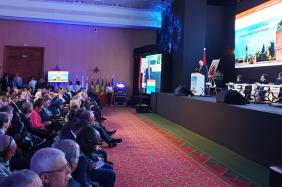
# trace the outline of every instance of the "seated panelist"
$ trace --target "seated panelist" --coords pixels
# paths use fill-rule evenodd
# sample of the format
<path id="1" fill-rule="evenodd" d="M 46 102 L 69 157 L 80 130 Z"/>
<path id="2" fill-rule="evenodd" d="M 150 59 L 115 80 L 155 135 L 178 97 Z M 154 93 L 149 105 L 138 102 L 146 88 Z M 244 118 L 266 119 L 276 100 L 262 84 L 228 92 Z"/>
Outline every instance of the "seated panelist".
<path id="1" fill-rule="evenodd" d="M 260 78 L 259 83 L 262 84 L 268 84 L 269 83 L 268 79 L 268 75 L 265 73 L 263 73 Z"/>
<path id="2" fill-rule="evenodd" d="M 279 71 L 278 76 L 275 82 L 275 85 L 282 85 L 282 72 L 280 72 Z"/>
<path id="3" fill-rule="evenodd" d="M 240 75 L 237 75 L 236 79 L 236 83 L 239 84 L 243 84 L 242 75 L 238 74 Z"/>

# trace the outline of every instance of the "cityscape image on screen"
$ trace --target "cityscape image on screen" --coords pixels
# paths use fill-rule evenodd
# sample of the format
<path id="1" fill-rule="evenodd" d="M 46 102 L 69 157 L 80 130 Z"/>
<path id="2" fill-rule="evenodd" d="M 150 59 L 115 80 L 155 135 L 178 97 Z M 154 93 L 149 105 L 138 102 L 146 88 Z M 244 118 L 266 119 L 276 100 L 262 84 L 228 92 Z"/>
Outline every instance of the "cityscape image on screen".
<path id="1" fill-rule="evenodd" d="M 235 68 L 257 67 L 261 66 L 282 65 L 282 4 L 282 0 L 272 0 L 260 5 L 241 13 L 236 15 L 235 26 Z"/>

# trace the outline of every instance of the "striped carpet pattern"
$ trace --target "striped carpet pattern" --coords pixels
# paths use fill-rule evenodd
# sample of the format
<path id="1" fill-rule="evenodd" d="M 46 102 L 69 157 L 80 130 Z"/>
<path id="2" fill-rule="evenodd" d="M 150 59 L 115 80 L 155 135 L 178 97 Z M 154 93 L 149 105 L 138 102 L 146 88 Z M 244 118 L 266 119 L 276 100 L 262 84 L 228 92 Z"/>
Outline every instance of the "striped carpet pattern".
<path id="1" fill-rule="evenodd" d="M 105 150 L 108 152 L 109 158 L 114 164 L 114 168 L 117 174 L 116 187 L 135 186 L 170 186 L 213 187 L 218 187 L 233 186 L 230 182 L 220 177 L 210 169 L 202 165 L 200 161 L 205 162 L 205 157 L 198 155 L 192 156 L 187 153 L 188 149 L 182 149 L 178 146 L 185 144 L 180 140 L 176 140 L 175 137 L 160 129 L 154 127 L 148 122 L 136 114 L 134 109 L 122 107 L 110 107 L 105 109 L 105 115 L 107 119 L 104 124 L 109 129 L 117 129 L 117 133 L 113 137 L 118 137 L 123 139 L 123 142 L 116 147 Z"/>

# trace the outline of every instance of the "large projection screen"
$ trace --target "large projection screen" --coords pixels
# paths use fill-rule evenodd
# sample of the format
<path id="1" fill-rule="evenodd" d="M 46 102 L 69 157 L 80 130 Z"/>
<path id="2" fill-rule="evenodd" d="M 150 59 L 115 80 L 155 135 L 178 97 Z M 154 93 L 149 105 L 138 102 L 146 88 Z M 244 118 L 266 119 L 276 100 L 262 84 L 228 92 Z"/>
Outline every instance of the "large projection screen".
<path id="1" fill-rule="evenodd" d="M 260 5 L 241 13 L 236 15 L 235 26 L 235 68 L 244 68 L 265 66 L 282 65 L 282 0 L 272 0 Z"/>

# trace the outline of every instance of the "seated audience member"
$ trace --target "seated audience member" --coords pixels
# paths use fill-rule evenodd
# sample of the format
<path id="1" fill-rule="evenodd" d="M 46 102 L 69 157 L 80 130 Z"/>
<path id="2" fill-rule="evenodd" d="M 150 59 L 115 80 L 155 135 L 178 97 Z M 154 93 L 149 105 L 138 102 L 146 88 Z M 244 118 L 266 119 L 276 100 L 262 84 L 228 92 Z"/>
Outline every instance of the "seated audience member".
<path id="1" fill-rule="evenodd" d="M 68 163 L 68 165 L 72 174 L 76 169 L 77 167 L 80 154 L 80 150 L 79 146 L 76 142 L 72 140 L 67 139 L 59 142 L 55 143 L 53 147 L 58 149 L 65 153 L 65 157 Z M 68 187 L 77 187 L 82 186 L 72 177 L 71 176 L 68 183 Z"/>
<path id="2" fill-rule="evenodd" d="M 4 179 L 2 183 L 0 183 L 1 186 L 6 187 L 42 187 L 42 182 L 38 175 L 32 171 L 27 169 L 25 169 L 23 170 L 17 171 L 13 173 Z"/>
<path id="3" fill-rule="evenodd" d="M 89 96 L 88 98 L 88 94 L 84 93 L 86 92 L 83 92 L 84 98 L 84 102 L 82 104 L 84 105 L 84 109 L 90 110 L 94 112 L 95 118 L 96 121 L 100 123 L 104 121 L 105 120 L 107 119 L 104 116 L 103 118 L 102 111 L 102 107 L 101 105 L 98 97 L 97 94 L 89 92 Z"/>
<path id="4" fill-rule="evenodd" d="M 9 89 L 7 89 L 10 85 L 9 86 L 10 81 L 10 77 L 9 77 L 8 73 L 5 73 L 1 80 L 2 87 L 2 91 L 6 91 Z"/>
<path id="5" fill-rule="evenodd" d="M 242 77 L 243 76 L 239 74 L 238 76 L 237 74 L 236 81 L 235 83 L 240 84 L 244 83 L 243 82 Z"/>
<path id="6" fill-rule="evenodd" d="M 258 94 L 255 96 L 257 101 L 262 102 L 264 102 L 266 98 L 265 96 L 267 91 L 264 86 L 259 86 L 257 89 L 259 90 Z M 260 78 L 259 83 L 262 84 L 269 84 L 268 79 L 268 75 L 265 73 L 263 73 Z"/>
<path id="7" fill-rule="evenodd" d="M 0 112 L 0 135 L 2 135 L 6 133 L 11 124 L 11 119 L 8 113 L 4 112 Z"/>
<path id="8" fill-rule="evenodd" d="M 70 109 L 67 115 L 67 120 L 71 120 L 74 116 L 74 115 L 80 108 L 81 103 L 80 99 L 76 99 L 72 98 L 74 99 L 70 100 Z"/>
<path id="9" fill-rule="evenodd" d="M 26 129 L 23 123 L 21 122 L 20 115 L 16 112 L 15 111 L 13 115 L 13 109 L 11 106 L 7 105 L 0 108 L 0 112 L 5 112 L 9 114 L 10 116 L 11 121 L 11 125 L 6 133 L 8 135 L 12 136 L 15 140 L 18 146 L 18 147 L 22 148 L 29 147 L 33 144 L 28 142 L 29 137 L 25 136 L 27 135 L 27 133 Z"/>
<path id="10" fill-rule="evenodd" d="M 71 172 L 66 159 L 65 160 L 65 155 L 62 151 L 55 148 L 43 148 L 36 152 L 33 156 L 30 162 L 30 169 L 34 171 L 41 178 L 44 187 L 66 187 L 68 184 L 70 172 Z"/>
<path id="11" fill-rule="evenodd" d="M 9 165 L 9 161 L 12 157 L 14 154 L 16 150 L 17 146 L 13 138 L 7 135 L 2 135 L 4 134 L 0 135 L 0 185 L 3 179 L 4 178 L 11 174 L 10 168 Z M 1 184 L 0 186 L 2 186 Z"/>
<path id="12" fill-rule="evenodd" d="M 278 76 L 275 82 L 276 85 L 281 85 L 282 83 L 282 72 L 280 72 L 279 71 Z"/>
<path id="13" fill-rule="evenodd" d="M 46 97 L 42 98 L 42 108 L 40 112 L 40 115 L 43 121 L 51 121 L 51 117 L 54 115 L 48 110 L 48 108 L 50 105 L 51 101 L 49 97 Z"/>
<path id="14" fill-rule="evenodd" d="M 33 127 L 38 129 L 47 130 L 51 133 L 49 134 L 55 134 L 55 131 L 57 131 L 61 128 L 59 127 L 57 127 L 56 124 L 55 124 L 50 121 L 43 121 L 40 115 L 41 109 L 42 111 L 43 103 L 43 99 L 40 98 L 36 100 L 34 104 L 34 108 L 30 114 L 30 116 L 31 122 Z"/>
<path id="15" fill-rule="evenodd" d="M 24 88 L 21 93 L 19 100 L 20 100 L 19 105 L 18 103 L 19 108 L 21 108 L 23 103 L 25 103 L 27 101 L 31 101 L 32 94 L 31 93 L 33 92 L 31 92 L 25 88 Z"/>
<path id="16" fill-rule="evenodd" d="M 49 105 L 48 109 L 52 114 L 54 116 L 58 116 L 62 115 L 61 107 L 64 102 L 65 102 L 63 98 L 60 96 L 56 96 L 54 97 L 53 97 L 50 103 L 50 107 Z"/>
<path id="17" fill-rule="evenodd" d="M 49 82 L 47 82 L 46 87 L 46 89 L 50 91 L 54 91 L 55 90 L 55 86 Z"/>
<path id="18" fill-rule="evenodd" d="M 59 136 L 59 140 L 69 139 L 74 140 L 76 139 L 77 135 L 84 127 L 88 126 L 88 122 L 84 120 L 80 120 L 79 118 L 74 117 L 66 123 L 60 132 Z"/>
<path id="19" fill-rule="evenodd" d="M 28 102 L 27 102 L 25 103 L 24 103 L 21 109 L 22 112 L 21 117 L 22 121 L 25 125 L 27 129 L 31 132 L 33 132 L 33 129 L 35 129 L 32 125 L 30 118 L 30 115 L 33 110 L 33 106 L 32 103 Z"/>
<path id="20" fill-rule="evenodd" d="M 116 132 L 114 131 L 108 131 L 105 127 L 100 124 L 95 124 L 94 121 L 95 120 L 93 114 L 86 110 L 80 109 L 82 110 L 78 110 L 75 114 L 76 117 L 80 119 L 83 119 L 89 122 L 87 123 L 89 124 L 95 128 L 99 133 L 102 139 L 102 140 L 106 142 L 110 148 L 113 147 L 115 147 L 117 144 L 122 142 L 122 139 L 118 138 L 112 138 L 112 136 L 110 136 Z"/>
<path id="21" fill-rule="evenodd" d="M 57 134 L 51 131 L 46 128 L 37 128 L 32 125 L 32 122 L 30 118 L 30 115 L 33 110 L 33 105 L 29 102 L 27 102 L 23 104 L 21 111 L 22 111 L 21 118 L 21 119 L 28 131 L 34 135 L 38 136 L 42 138 L 47 138 L 45 139 L 52 140 L 56 135 Z"/>
<path id="22" fill-rule="evenodd" d="M 268 84 L 269 83 L 268 80 L 268 75 L 265 73 L 263 73 L 260 78 L 259 83 L 262 84 Z"/>
<path id="23" fill-rule="evenodd" d="M 9 99 L 9 104 L 12 108 L 13 107 L 14 110 L 19 113 L 22 111 L 20 111 L 19 102 L 19 98 L 18 94 L 14 93 L 11 95 L 10 101 Z"/>
<path id="24" fill-rule="evenodd" d="M 16 113 L 17 112 L 14 112 L 13 108 L 11 106 L 7 105 L 4 105 L 6 106 L 2 106 L 0 109 L 0 112 L 6 112 L 9 116 L 10 121 L 12 122 L 13 119 Z"/>
<path id="25" fill-rule="evenodd" d="M 41 112 L 42 108 L 43 100 L 40 98 L 38 99 L 34 102 L 33 108 L 34 107 L 30 114 L 30 117 L 32 125 L 35 128 L 47 128 L 45 127 L 51 124 L 51 122 L 49 122 L 43 123 L 42 119 L 39 113 Z"/>
<path id="26" fill-rule="evenodd" d="M 49 97 L 44 97 L 42 100 L 42 107 L 40 113 L 39 113 L 41 118 L 43 122 L 43 123 L 48 122 L 48 123 L 50 122 L 51 123 L 50 126 L 53 129 L 57 132 L 57 131 L 61 130 L 62 126 L 57 120 L 56 122 L 55 115 L 48 109 L 50 105 L 50 101 Z"/>
<path id="27" fill-rule="evenodd" d="M 115 183 L 116 177 L 116 175 L 112 168 L 113 167 L 108 164 L 104 165 L 100 168 L 93 159 L 93 153 L 96 149 L 96 145 L 97 145 L 100 139 L 99 135 L 93 127 L 89 126 L 81 130 L 81 131 L 78 135 L 76 140 L 79 145 L 81 150 L 81 154 L 79 160 L 77 169 L 74 171 L 73 176 L 74 177 L 76 181 L 85 186 L 89 186 L 93 181 L 98 183 L 104 187 L 113 187 Z"/>
<path id="28" fill-rule="evenodd" d="M 65 89 L 62 89 L 62 97 L 65 101 L 65 103 L 70 103 L 71 97 L 72 97 L 72 93 L 67 91 L 66 87 Z"/>

